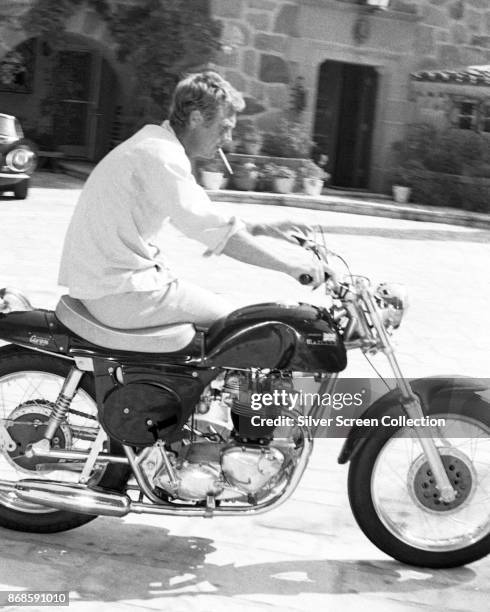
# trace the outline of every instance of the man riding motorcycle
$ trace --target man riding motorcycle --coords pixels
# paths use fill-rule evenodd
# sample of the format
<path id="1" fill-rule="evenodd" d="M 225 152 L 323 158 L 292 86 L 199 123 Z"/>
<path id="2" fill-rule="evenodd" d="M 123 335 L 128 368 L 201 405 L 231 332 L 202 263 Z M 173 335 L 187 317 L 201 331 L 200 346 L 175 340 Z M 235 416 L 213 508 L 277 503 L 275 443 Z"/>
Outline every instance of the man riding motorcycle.
<path id="1" fill-rule="evenodd" d="M 309 252 L 298 247 L 284 256 L 271 253 L 254 237 L 260 234 L 290 240 L 287 232 L 307 229 L 288 222 L 272 225 L 247 223 L 238 218 L 217 212 L 203 189 L 197 184 L 192 172 L 192 161 L 197 158 L 212 158 L 220 146 L 230 139 L 236 120 L 236 113 L 244 109 L 244 99 L 232 86 L 215 72 L 208 71 L 191 75 L 179 82 L 174 93 L 169 118 L 161 125 L 147 125 L 108 154 L 95 168 L 86 182 L 66 235 L 58 281 L 69 288 L 70 295 L 81 300 L 92 315 L 107 326 L 126 329 L 149 327 L 185 322 L 208 326 L 233 310 L 233 305 L 214 293 L 176 277 L 168 267 L 165 256 L 157 245 L 159 231 L 169 222 L 186 235 L 203 243 L 209 254 L 225 254 L 243 262 L 283 272 L 299 280 L 302 275 L 310 275 L 313 285 L 321 284 L 329 270 Z"/>

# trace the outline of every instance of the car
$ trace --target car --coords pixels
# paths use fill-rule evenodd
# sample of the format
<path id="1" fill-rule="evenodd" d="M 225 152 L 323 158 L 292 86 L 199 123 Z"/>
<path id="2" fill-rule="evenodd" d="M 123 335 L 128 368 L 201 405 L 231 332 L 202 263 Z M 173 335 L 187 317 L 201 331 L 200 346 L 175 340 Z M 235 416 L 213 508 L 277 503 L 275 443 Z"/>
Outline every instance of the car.
<path id="1" fill-rule="evenodd" d="M 36 168 L 37 158 L 34 145 L 24 138 L 24 134 L 20 122 L 16 117 L 9 115 L 0 113 L 0 193 L 7 191 L 13 192 L 16 199 L 25 199 L 28 194 L 30 177 Z"/>

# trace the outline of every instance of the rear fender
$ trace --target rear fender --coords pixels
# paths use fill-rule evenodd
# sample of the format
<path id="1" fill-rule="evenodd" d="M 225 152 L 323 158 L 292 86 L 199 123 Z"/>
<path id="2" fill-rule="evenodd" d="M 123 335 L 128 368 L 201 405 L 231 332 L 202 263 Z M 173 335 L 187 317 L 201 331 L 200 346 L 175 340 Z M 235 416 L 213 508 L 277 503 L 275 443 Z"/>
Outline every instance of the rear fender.
<path id="1" fill-rule="evenodd" d="M 45 351 L 56 354 L 66 354 L 68 349 L 69 337 L 64 328 L 62 328 L 52 311 L 39 309 L 24 311 L 16 311 L 5 314 L 0 313 L 0 340 L 8 343 L 15 344 L 29 348 Z"/>
<path id="2" fill-rule="evenodd" d="M 435 377 L 410 380 L 410 385 L 413 391 L 419 398 L 424 414 L 429 414 L 429 408 L 434 408 L 438 401 L 444 402 L 443 409 L 449 412 L 451 408 L 451 401 L 457 399 L 459 404 L 465 395 L 468 399 L 478 392 L 488 390 L 489 386 L 487 382 L 481 379 L 476 379 L 468 377 Z M 365 410 L 359 418 L 366 419 L 376 419 L 380 423 L 383 416 L 396 417 L 406 415 L 401 403 L 401 391 L 395 388 L 377 400 Z M 354 426 L 349 432 L 348 436 L 344 443 L 338 458 L 338 463 L 343 464 L 348 462 L 363 446 L 370 437 L 380 430 L 382 426 L 373 426 L 369 428 Z"/>

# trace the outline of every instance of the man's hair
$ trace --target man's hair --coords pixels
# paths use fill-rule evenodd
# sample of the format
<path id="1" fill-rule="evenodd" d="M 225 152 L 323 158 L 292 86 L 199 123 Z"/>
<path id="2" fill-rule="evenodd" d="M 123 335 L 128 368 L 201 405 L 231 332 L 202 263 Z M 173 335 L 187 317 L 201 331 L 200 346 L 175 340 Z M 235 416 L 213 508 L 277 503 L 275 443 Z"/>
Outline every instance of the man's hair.
<path id="1" fill-rule="evenodd" d="M 212 122 L 220 107 L 227 113 L 234 113 L 242 111 L 245 105 L 242 95 L 217 73 L 213 71 L 204 72 L 190 74 L 178 83 L 174 92 L 171 104 L 169 119 L 171 126 L 175 129 L 182 129 L 186 127 L 192 111 L 199 110 L 207 123 Z"/>

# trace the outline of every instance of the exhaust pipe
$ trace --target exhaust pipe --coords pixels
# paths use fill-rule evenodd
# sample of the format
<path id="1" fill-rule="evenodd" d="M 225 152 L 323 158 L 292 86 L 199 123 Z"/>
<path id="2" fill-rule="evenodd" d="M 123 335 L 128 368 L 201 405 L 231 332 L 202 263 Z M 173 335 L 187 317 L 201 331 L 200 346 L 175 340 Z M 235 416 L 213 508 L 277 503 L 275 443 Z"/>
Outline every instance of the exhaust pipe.
<path id="1" fill-rule="evenodd" d="M 63 484 L 55 482 L 31 479 L 26 479 L 16 483 L 11 483 L 7 481 L 0 481 L 0 492 L 9 493 L 15 493 L 18 498 L 24 501 L 47 506 L 51 508 L 85 514 L 91 514 L 116 517 L 123 517 L 131 511 L 131 500 L 126 494 L 110 493 L 89 489 L 82 485 L 76 484 Z"/>

